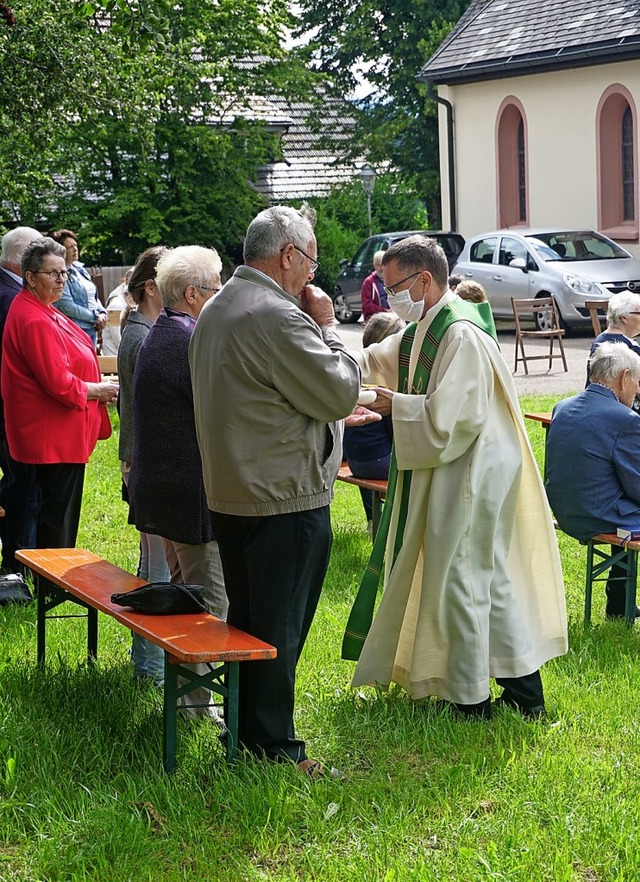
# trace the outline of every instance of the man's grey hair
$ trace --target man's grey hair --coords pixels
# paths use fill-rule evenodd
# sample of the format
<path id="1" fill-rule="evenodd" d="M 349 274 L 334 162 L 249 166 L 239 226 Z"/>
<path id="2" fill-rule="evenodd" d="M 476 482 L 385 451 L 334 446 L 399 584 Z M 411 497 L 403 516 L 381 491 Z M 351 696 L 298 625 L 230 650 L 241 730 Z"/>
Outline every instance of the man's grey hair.
<path id="1" fill-rule="evenodd" d="M 42 234 L 33 228 L 24 226 L 20 226 L 15 228 L 4 235 L 2 239 L 0 260 L 4 262 L 20 265 L 25 249 L 34 241 L 42 238 Z"/>
<path id="2" fill-rule="evenodd" d="M 171 308 L 180 303 L 187 288 L 191 285 L 203 288 L 212 289 L 218 287 L 218 280 L 213 277 L 219 275 L 222 269 L 222 262 L 216 250 L 199 246 L 179 246 L 165 252 L 160 258 L 157 264 L 155 280 L 163 301 L 164 306 Z"/>
<path id="3" fill-rule="evenodd" d="M 23 253 L 21 261 L 21 272 L 24 280 L 27 272 L 35 273 L 39 271 L 45 258 L 50 255 L 65 258 L 66 252 L 64 247 L 49 237 L 41 237 L 28 245 Z"/>
<path id="4" fill-rule="evenodd" d="M 608 303 L 607 312 L 607 323 L 609 327 L 620 325 L 621 319 L 626 317 L 633 312 L 640 312 L 640 294 L 625 289 L 611 297 Z"/>
<path id="5" fill-rule="evenodd" d="M 448 284 L 449 270 L 445 253 L 434 239 L 419 235 L 414 235 L 399 241 L 386 250 L 383 259 L 383 267 L 393 260 L 397 262 L 399 271 L 404 275 L 408 275 L 414 272 L 429 271 L 438 287 L 445 289 Z"/>
<path id="6" fill-rule="evenodd" d="M 259 213 L 250 224 L 245 237 L 243 253 L 245 263 L 257 260 L 264 260 L 276 257 L 288 243 L 307 252 L 314 237 L 314 230 L 316 218 L 314 209 L 306 204 L 299 210 L 286 206 L 274 206 Z"/>
<path id="7" fill-rule="evenodd" d="M 627 369 L 633 377 L 640 381 L 640 356 L 624 343 L 620 342 L 605 342 L 598 345 L 589 362 L 589 378 L 591 382 L 597 382 L 612 383 Z"/>

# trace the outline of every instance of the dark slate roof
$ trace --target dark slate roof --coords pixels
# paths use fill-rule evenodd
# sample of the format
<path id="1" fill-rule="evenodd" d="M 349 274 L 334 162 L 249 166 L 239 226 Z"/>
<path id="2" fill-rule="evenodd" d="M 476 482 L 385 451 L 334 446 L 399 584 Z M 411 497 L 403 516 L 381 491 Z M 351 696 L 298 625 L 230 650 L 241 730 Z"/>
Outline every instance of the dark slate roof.
<path id="1" fill-rule="evenodd" d="M 260 168 L 253 186 L 271 203 L 328 195 L 335 186 L 352 181 L 365 160 L 346 160 L 342 157 L 348 153 L 355 125 L 352 105 L 326 94 L 322 86 L 316 86 L 316 100 L 289 101 L 281 95 L 273 94 L 266 96 L 249 95 L 242 101 L 232 100 L 218 113 L 210 111 L 204 120 L 211 125 L 232 127 L 238 115 L 248 120 L 263 122 L 269 131 L 280 134 L 281 161 L 276 161 Z M 242 68 L 247 69 L 270 60 L 262 56 L 254 56 L 235 63 Z M 213 88 L 219 87 L 219 83 L 212 83 Z"/>
<path id="2" fill-rule="evenodd" d="M 354 125 L 347 106 L 326 97 L 322 110 L 320 129 L 317 118 L 318 112 L 310 102 L 287 103 L 284 99 L 273 98 L 269 99 L 292 121 L 281 139 L 282 160 L 260 168 L 256 188 L 272 202 L 306 198 L 312 196 L 327 196 L 334 187 L 352 181 L 357 173 L 354 162 L 341 160 L 342 147 L 347 148 Z"/>
<path id="3" fill-rule="evenodd" d="M 640 0 L 513 0 L 474 0 L 451 33 L 422 69 L 419 78 L 437 83 L 457 83 L 477 81 L 640 58 Z"/>

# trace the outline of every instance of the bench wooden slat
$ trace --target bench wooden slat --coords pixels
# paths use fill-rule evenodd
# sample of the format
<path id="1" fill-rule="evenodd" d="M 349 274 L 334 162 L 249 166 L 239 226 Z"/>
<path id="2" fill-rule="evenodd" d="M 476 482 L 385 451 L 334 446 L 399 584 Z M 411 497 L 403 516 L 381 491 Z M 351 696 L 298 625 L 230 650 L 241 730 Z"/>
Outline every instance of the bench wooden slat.
<path id="1" fill-rule="evenodd" d="M 350 484 L 367 489 L 379 494 L 384 498 L 386 495 L 388 485 L 388 481 L 384 480 L 357 478 L 352 474 L 348 465 L 344 462 L 340 468 L 338 474 L 338 480 Z"/>
<path id="2" fill-rule="evenodd" d="M 209 614 L 201 613 L 161 616 L 138 613 L 111 603 L 111 594 L 133 590 L 146 582 L 88 551 L 80 549 L 24 549 L 16 553 L 17 558 L 35 572 L 53 582 L 75 597 L 89 604 L 169 652 L 171 657 L 183 664 L 188 663 L 265 660 L 276 656 L 275 648 Z"/>

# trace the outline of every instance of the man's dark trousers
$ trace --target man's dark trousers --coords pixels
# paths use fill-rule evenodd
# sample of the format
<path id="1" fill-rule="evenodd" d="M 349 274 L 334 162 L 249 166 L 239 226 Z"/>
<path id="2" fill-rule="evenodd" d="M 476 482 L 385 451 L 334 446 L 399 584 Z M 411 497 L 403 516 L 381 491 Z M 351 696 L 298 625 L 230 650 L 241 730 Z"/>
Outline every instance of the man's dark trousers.
<path id="1" fill-rule="evenodd" d="M 307 511 L 262 517 L 235 516 L 211 512 L 212 525 L 219 544 L 229 604 L 228 623 L 277 647 L 277 659 L 240 664 L 238 738 L 241 747 L 271 759 L 299 761 L 306 758 L 304 742 L 295 737 L 293 721 L 296 667 L 316 610 L 329 560 L 332 539 L 329 506 Z"/>
<path id="2" fill-rule="evenodd" d="M 34 465 L 17 462 L 10 455 L 4 426 L 0 426 L 0 467 L 3 473 L 0 483 L 0 505 L 5 509 L 5 517 L 0 518 L 0 540 L 2 544 L 2 569 L 8 572 L 23 572 L 23 567 L 15 558 L 15 551 L 25 548 L 34 548 L 36 544 L 36 525 L 38 506 L 36 484 L 36 474 Z"/>

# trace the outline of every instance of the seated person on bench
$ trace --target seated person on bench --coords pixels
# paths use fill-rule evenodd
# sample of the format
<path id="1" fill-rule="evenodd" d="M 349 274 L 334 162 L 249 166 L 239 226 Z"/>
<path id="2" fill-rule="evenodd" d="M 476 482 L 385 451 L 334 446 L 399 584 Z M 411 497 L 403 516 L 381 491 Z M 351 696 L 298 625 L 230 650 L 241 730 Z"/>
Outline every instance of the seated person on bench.
<path id="1" fill-rule="evenodd" d="M 343 441 L 343 454 L 354 477 L 381 480 L 388 480 L 393 440 L 393 430 L 391 416 L 385 416 L 379 421 L 359 426 L 345 426 Z M 364 348 L 404 329 L 406 323 L 390 312 L 380 312 L 371 316 L 365 326 L 362 341 Z M 361 496 L 370 532 L 373 524 L 373 508 L 372 491 L 360 487 Z"/>
<path id="2" fill-rule="evenodd" d="M 554 408 L 547 438 L 546 467 L 546 489 L 549 501 L 561 530 L 579 540 L 587 540 L 601 533 L 615 533 L 618 527 L 640 529 L 640 418 L 631 408 L 640 382 L 640 357 L 624 344 L 606 342 L 600 344 L 591 358 L 589 367 L 590 383 L 584 391 L 573 397 L 559 402 Z M 606 591 L 606 614 L 608 618 L 623 617 L 625 598 L 624 570 L 615 565 L 610 568 Z"/>

